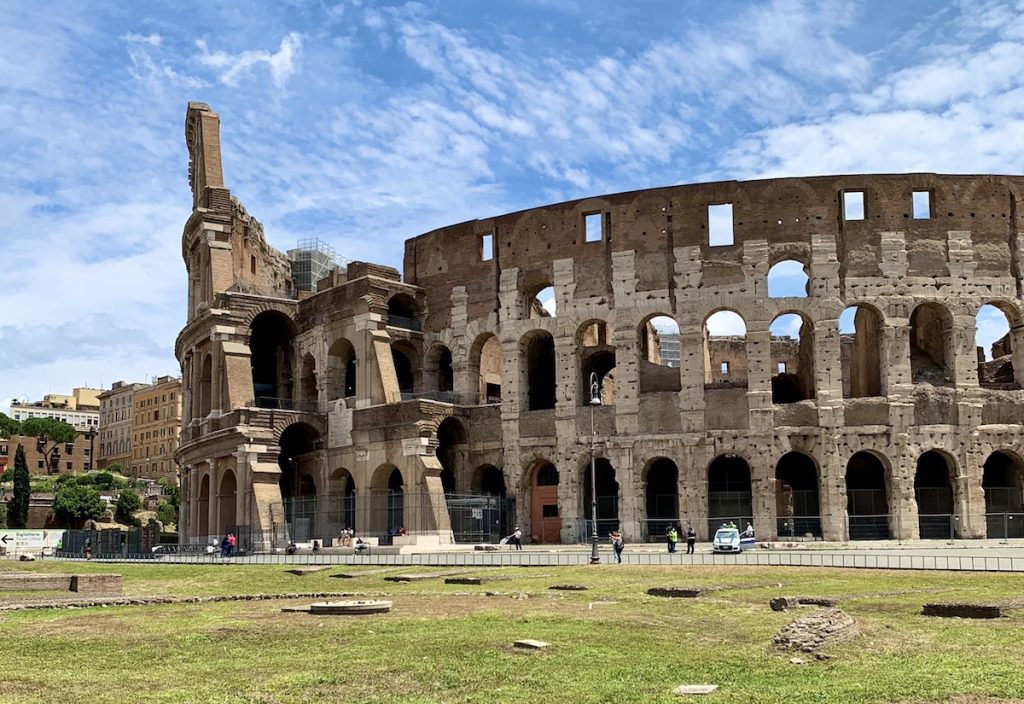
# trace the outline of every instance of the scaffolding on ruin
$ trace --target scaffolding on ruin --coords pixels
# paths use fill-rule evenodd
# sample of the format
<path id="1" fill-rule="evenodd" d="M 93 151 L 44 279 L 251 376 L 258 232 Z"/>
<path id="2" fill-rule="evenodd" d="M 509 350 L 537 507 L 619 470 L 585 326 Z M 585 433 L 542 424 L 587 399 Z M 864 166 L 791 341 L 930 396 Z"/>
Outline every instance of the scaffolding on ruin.
<path id="1" fill-rule="evenodd" d="M 293 282 L 296 289 L 308 291 L 314 290 L 318 281 L 326 276 L 332 271 L 339 268 L 348 261 L 338 256 L 337 252 L 326 242 L 318 238 L 305 238 L 297 242 L 296 248 L 287 251 L 287 255 L 291 263 Z"/>

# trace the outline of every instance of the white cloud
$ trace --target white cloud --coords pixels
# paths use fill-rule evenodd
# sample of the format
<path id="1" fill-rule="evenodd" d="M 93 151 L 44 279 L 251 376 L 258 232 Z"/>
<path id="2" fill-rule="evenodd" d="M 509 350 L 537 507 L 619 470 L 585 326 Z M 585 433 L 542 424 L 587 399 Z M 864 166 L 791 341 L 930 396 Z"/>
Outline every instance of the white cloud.
<path id="1" fill-rule="evenodd" d="M 120 37 L 125 41 L 131 43 L 137 43 L 146 44 L 153 47 L 157 47 L 161 45 L 162 41 L 162 37 L 158 34 L 154 33 L 147 35 L 143 35 L 135 33 L 128 33 Z"/>
<path id="2" fill-rule="evenodd" d="M 278 52 L 272 53 L 262 50 L 248 50 L 233 54 L 222 51 L 210 52 L 205 39 L 196 40 L 196 45 L 200 50 L 199 63 L 219 71 L 219 81 L 230 86 L 237 86 L 240 79 L 258 65 L 264 64 L 268 67 L 275 86 L 282 88 L 292 74 L 296 71 L 302 48 L 302 36 L 296 32 L 291 32 L 282 39 Z"/>

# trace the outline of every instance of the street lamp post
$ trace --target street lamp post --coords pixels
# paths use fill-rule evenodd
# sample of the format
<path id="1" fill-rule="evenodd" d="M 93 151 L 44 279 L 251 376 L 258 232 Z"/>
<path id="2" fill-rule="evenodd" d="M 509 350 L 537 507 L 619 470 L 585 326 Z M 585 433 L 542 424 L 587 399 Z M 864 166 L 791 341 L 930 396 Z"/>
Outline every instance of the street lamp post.
<path id="1" fill-rule="evenodd" d="M 590 377 L 590 403 L 591 429 L 590 456 L 591 490 L 591 517 L 593 525 L 593 530 L 591 540 L 592 548 L 590 564 L 600 564 L 600 559 L 598 544 L 596 468 L 595 448 L 596 444 L 596 432 L 594 422 L 594 407 L 601 404 L 601 387 L 596 373 L 592 373 Z"/>

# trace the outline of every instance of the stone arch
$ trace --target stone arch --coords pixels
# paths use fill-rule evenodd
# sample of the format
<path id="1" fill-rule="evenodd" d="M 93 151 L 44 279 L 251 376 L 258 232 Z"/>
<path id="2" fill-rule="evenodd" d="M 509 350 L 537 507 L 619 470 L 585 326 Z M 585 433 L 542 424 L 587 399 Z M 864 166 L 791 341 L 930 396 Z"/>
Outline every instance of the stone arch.
<path id="1" fill-rule="evenodd" d="M 452 352 L 444 343 L 436 342 L 429 348 L 425 358 L 425 371 L 427 378 L 426 386 L 428 390 L 439 392 L 443 394 L 452 392 L 454 388 L 454 373 Z"/>
<path id="2" fill-rule="evenodd" d="M 976 315 L 976 329 L 975 342 L 977 350 L 979 386 L 1007 390 L 1020 389 L 1024 383 L 1024 326 L 1021 322 L 1021 314 L 1017 304 L 1008 300 L 994 299 L 982 304 Z"/>
<path id="3" fill-rule="evenodd" d="M 403 473 L 395 465 L 386 463 L 378 467 L 372 474 L 370 488 L 371 492 L 370 531 L 380 537 L 391 537 L 397 534 L 399 529 L 404 527 L 404 512 L 406 485 Z"/>
<path id="4" fill-rule="evenodd" d="M 659 539 L 667 534 L 669 527 L 679 523 L 678 467 L 675 462 L 668 458 L 659 456 L 650 459 L 645 463 L 641 473 L 644 490 L 645 521 L 642 533 L 647 540 L 654 538 Z"/>
<path id="5" fill-rule="evenodd" d="M 254 316 L 249 327 L 249 343 L 254 397 L 257 407 L 270 408 L 280 408 L 283 402 L 292 400 L 293 376 L 293 341 L 297 331 L 294 321 L 287 315 L 275 309 L 268 309 Z"/>
<path id="6" fill-rule="evenodd" d="M 767 276 L 767 289 L 769 298 L 791 298 L 795 297 L 804 298 L 809 297 L 810 287 L 810 279 L 806 263 L 796 259 L 788 258 L 774 263 L 769 270 Z"/>
<path id="7" fill-rule="evenodd" d="M 674 318 L 660 313 L 655 313 L 644 317 L 637 329 L 637 343 L 639 371 L 639 393 L 652 393 L 665 391 L 676 392 L 681 391 L 680 353 L 680 327 Z"/>
<path id="8" fill-rule="evenodd" d="M 561 543 L 561 509 L 558 494 L 560 479 L 559 473 L 554 464 L 542 458 L 534 461 L 530 469 L 523 474 L 528 483 L 531 523 L 531 541 L 541 543 Z"/>
<path id="9" fill-rule="evenodd" d="M 357 363 L 355 349 L 352 343 L 346 337 L 339 337 L 331 345 L 328 351 L 327 364 L 327 385 L 326 389 L 327 399 L 332 401 L 337 399 L 354 397 L 357 392 Z"/>
<path id="10" fill-rule="evenodd" d="M 505 496 L 507 489 L 503 471 L 492 464 L 484 464 L 477 467 L 473 472 L 470 487 L 472 491 L 493 496 Z"/>
<path id="11" fill-rule="evenodd" d="M 237 504 L 237 482 L 235 472 L 229 468 L 222 475 L 218 492 L 219 512 L 220 527 L 218 533 L 222 535 L 231 530 L 236 530 L 237 522 L 236 508 Z"/>
<path id="12" fill-rule="evenodd" d="M 857 303 L 845 308 L 839 318 L 841 353 L 841 363 L 843 374 L 843 398 L 854 398 L 875 397 L 884 395 L 882 364 L 882 347 L 884 343 L 883 315 L 874 305 Z"/>
<path id="13" fill-rule="evenodd" d="M 554 339 L 548 331 L 534 330 L 527 333 L 521 338 L 520 345 L 522 364 L 522 386 L 526 402 L 524 410 L 541 410 L 554 408 L 556 399 L 556 363 Z"/>
<path id="14" fill-rule="evenodd" d="M 478 336 L 471 347 L 470 354 L 470 376 L 476 379 L 476 385 L 479 395 L 478 402 L 482 404 L 500 403 L 502 392 L 503 357 L 501 344 L 495 334 L 487 332 Z"/>
<path id="15" fill-rule="evenodd" d="M 199 418 L 205 418 L 212 412 L 212 355 L 206 353 L 203 358 L 199 382 Z"/>
<path id="16" fill-rule="evenodd" d="M 406 341 L 399 340 L 391 343 L 391 351 L 398 384 L 403 400 L 410 399 L 419 385 L 419 371 L 418 356 L 414 347 Z"/>
<path id="17" fill-rule="evenodd" d="M 619 501 L 620 485 L 617 480 L 615 468 L 607 458 L 597 457 L 594 461 L 594 473 L 596 477 L 597 521 L 597 535 L 602 536 L 619 529 Z M 586 532 L 587 537 L 593 534 L 592 516 L 593 512 L 592 500 L 591 465 L 588 461 L 582 468 L 582 510 L 580 515 L 585 517 L 585 521 L 588 528 Z"/>
<path id="18" fill-rule="evenodd" d="M 358 527 L 356 517 L 356 486 L 354 478 L 348 469 L 339 467 L 332 472 L 329 478 L 328 490 L 332 512 L 337 514 L 329 517 L 329 521 L 335 529 L 331 533 L 340 533 L 340 529 L 348 528 L 354 530 Z"/>
<path id="19" fill-rule="evenodd" d="M 522 288 L 522 318 L 527 319 L 537 319 L 557 316 L 557 297 L 555 289 L 550 280 L 544 280 Z"/>
<path id="20" fill-rule="evenodd" d="M 616 363 L 616 351 L 608 325 L 604 320 L 592 319 L 579 326 L 576 333 L 576 347 L 580 370 L 579 405 L 589 405 L 591 401 L 591 382 L 592 376 L 596 379 L 603 405 L 614 405 L 616 398 L 615 373 Z"/>
<path id="21" fill-rule="evenodd" d="M 747 340 L 747 328 L 745 320 L 739 312 L 726 308 L 719 308 L 708 313 L 702 325 L 704 348 L 704 377 L 705 388 L 732 387 L 746 388 L 748 384 L 748 368 L 746 344 Z"/>
<path id="22" fill-rule="evenodd" d="M 211 477 L 209 472 L 204 472 L 200 480 L 199 494 L 197 503 L 198 505 L 198 536 L 205 538 L 210 535 L 209 509 L 211 497 Z"/>
<path id="23" fill-rule="evenodd" d="M 954 508 L 955 504 L 954 485 L 957 472 L 955 459 L 946 452 L 932 449 L 924 452 L 917 458 L 914 480 L 915 497 L 918 515 L 919 537 L 923 539 L 947 539 L 959 532 L 954 519 Z"/>
<path id="24" fill-rule="evenodd" d="M 315 454 L 319 447 L 321 436 L 316 428 L 304 422 L 297 422 L 289 425 L 281 432 L 278 443 L 279 447 L 278 465 L 281 470 L 279 485 L 283 501 L 308 495 L 308 483 L 302 478 L 315 476 L 317 469 Z"/>
<path id="25" fill-rule="evenodd" d="M 952 315 L 944 305 L 932 301 L 922 303 L 915 307 L 909 319 L 910 329 L 911 378 L 913 383 L 926 383 L 936 386 L 951 386 L 955 378 L 955 354 Z"/>
<path id="26" fill-rule="evenodd" d="M 445 493 L 455 493 L 459 483 L 465 484 L 465 480 L 458 483 L 457 479 L 462 478 L 465 473 L 464 465 L 467 441 L 467 433 L 464 425 L 461 420 L 453 416 L 448 416 L 441 421 L 436 432 L 437 445 L 435 453 L 442 467 L 441 478 Z"/>
<path id="27" fill-rule="evenodd" d="M 798 451 L 791 451 L 781 457 L 775 467 L 775 474 L 777 527 L 779 537 L 822 536 L 819 494 L 820 474 L 816 461 L 808 454 Z"/>
<path id="28" fill-rule="evenodd" d="M 748 523 L 753 523 L 752 478 L 750 467 L 745 458 L 733 453 L 727 453 L 714 458 L 707 467 L 708 515 L 708 531 L 711 536 L 723 523 L 732 522 L 742 531 Z"/>
<path id="29" fill-rule="evenodd" d="M 388 325 L 394 327 L 413 330 L 421 330 L 420 315 L 420 308 L 415 298 L 407 293 L 395 293 L 388 298 L 387 305 Z"/>
<path id="30" fill-rule="evenodd" d="M 816 392 L 815 384 L 813 324 L 806 314 L 799 312 L 786 312 L 776 316 L 769 327 L 771 334 L 772 398 L 773 403 L 782 404 L 814 399 Z"/>
<path id="31" fill-rule="evenodd" d="M 996 450 L 990 454 L 984 463 L 982 474 L 982 486 L 984 493 L 987 530 L 987 538 L 1024 538 L 1024 461 L 1018 453 L 1010 450 Z"/>
<path id="32" fill-rule="evenodd" d="M 845 478 L 847 504 L 848 536 L 850 540 L 869 540 L 888 539 L 892 536 L 888 498 L 888 480 L 891 473 L 887 459 L 878 453 L 868 450 L 862 450 L 853 454 L 847 464 Z"/>

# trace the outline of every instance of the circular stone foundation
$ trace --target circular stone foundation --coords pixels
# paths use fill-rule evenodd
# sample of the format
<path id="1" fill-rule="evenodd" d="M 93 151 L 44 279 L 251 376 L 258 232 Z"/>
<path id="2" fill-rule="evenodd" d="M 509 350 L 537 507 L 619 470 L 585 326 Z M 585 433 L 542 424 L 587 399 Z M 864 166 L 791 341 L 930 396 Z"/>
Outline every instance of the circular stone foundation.
<path id="1" fill-rule="evenodd" d="M 392 606 L 392 601 L 374 600 L 354 600 L 352 601 L 320 602 L 310 605 L 309 613 L 315 615 L 362 615 L 389 612 Z"/>

